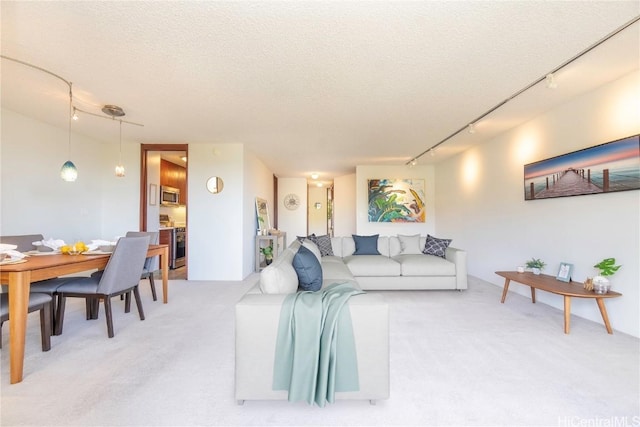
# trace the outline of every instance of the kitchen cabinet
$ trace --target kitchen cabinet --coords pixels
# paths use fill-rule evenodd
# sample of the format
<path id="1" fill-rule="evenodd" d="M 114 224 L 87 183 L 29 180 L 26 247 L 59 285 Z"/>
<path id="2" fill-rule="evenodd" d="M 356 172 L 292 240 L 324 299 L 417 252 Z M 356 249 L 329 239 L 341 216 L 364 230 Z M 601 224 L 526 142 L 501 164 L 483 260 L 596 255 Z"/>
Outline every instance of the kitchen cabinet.
<path id="1" fill-rule="evenodd" d="M 179 189 L 180 191 L 180 204 L 187 205 L 187 181 L 186 168 L 165 160 L 161 158 L 160 173 L 160 182 L 161 186 L 167 186 Z"/>

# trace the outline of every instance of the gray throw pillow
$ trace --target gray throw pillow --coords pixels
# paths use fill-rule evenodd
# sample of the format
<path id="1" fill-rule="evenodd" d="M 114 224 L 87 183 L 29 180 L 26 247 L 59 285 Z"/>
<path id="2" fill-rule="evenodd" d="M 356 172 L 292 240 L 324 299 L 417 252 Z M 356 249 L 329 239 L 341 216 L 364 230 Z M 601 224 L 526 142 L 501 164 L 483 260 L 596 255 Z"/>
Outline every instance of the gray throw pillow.
<path id="1" fill-rule="evenodd" d="M 369 236 L 361 236 L 352 234 L 355 244 L 356 249 L 353 255 L 381 255 L 377 249 L 378 234 Z"/>
<path id="2" fill-rule="evenodd" d="M 323 278 L 321 265 L 315 255 L 310 250 L 303 246 L 301 246 L 293 259 L 292 263 L 298 277 L 299 285 L 302 290 L 309 291 L 316 291 L 321 290 Z"/>
<path id="3" fill-rule="evenodd" d="M 436 238 L 430 235 L 427 235 L 425 246 L 422 252 L 425 254 L 438 256 L 444 258 L 447 247 L 451 244 L 452 239 L 442 239 Z"/>
<path id="4" fill-rule="evenodd" d="M 317 245 L 320 251 L 322 256 L 333 256 L 334 254 L 332 248 L 331 239 L 328 235 L 324 235 L 318 236 L 312 235 L 314 236 L 309 238 Z"/>

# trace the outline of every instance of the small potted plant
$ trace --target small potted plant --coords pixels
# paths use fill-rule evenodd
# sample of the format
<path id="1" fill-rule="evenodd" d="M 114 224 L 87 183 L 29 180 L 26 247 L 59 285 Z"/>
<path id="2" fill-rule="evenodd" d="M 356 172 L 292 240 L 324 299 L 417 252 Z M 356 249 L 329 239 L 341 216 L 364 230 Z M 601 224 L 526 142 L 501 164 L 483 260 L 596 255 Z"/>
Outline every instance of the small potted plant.
<path id="1" fill-rule="evenodd" d="M 593 267 L 599 270 L 599 274 L 592 279 L 593 287 L 594 292 L 598 294 L 605 294 L 611 289 L 611 284 L 608 278 L 616 273 L 621 266 L 622 265 L 615 265 L 615 258 L 605 258 Z"/>
<path id="2" fill-rule="evenodd" d="M 539 275 L 546 265 L 546 263 L 540 259 L 532 258 L 532 259 L 527 261 L 526 263 L 526 267 L 532 270 L 533 274 L 538 275 Z"/>
<path id="3" fill-rule="evenodd" d="M 270 245 L 265 247 L 260 248 L 260 252 L 264 255 L 266 265 L 270 265 L 272 263 L 273 257 L 273 247 L 274 246 Z"/>

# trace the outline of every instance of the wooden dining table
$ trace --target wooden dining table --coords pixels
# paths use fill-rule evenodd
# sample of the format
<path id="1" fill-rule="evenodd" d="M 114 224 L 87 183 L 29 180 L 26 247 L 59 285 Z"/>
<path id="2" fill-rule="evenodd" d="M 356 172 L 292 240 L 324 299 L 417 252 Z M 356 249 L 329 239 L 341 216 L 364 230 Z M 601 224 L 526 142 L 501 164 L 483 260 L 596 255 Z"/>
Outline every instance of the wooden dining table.
<path id="1" fill-rule="evenodd" d="M 0 275 L 1 283 L 9 285 L 10 351 L 10 384 L 20 383 L 23 378 L 24 355 L 30 283 L 34 282 L 85 271 L 96 269 L 100 270 L 105 268 L 110 257 L 110 253 L 89 253 L 77 255 L 66 255 L 60 254 L 33 256 L 25 257 L 26 262 L 11 264 L 0 265 Z M 168 304 L 168 288 L 169 254 L 168 245 L 163 244 L 159 245 L 150 245 L 147 253 L 147 257 L 159 256 L 162 274 L 163 294 L 163 302 Z"/>

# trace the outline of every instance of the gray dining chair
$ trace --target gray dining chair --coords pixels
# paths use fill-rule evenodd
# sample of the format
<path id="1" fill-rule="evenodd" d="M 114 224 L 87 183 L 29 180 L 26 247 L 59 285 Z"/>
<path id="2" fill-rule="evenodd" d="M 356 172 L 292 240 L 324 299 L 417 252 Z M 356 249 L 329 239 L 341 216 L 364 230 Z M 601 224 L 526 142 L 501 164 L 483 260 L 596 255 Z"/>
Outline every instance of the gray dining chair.
<path id="1" fill-rule="evenodd" d="M 154 279 L 154 274 L 158 269 L 158 256 L 154 256 L 146 258 L 144 265 L 142 274 L 140 279 L 149 279 L 152 295 L 153 300 L 157 302 L 157 296 Z M 126 237 L 130 237 L 149 236 L 150 239 L 149 242 L 150 245 L 157 245 L 159 242 L 159 232 L 140 232 L 130 231 L 126 233 Z"/>
<path id="2" fill-rule="evenodd" d="M 50 279 L 34 282 L 30 284 L 30 293 L 45 293 L 51 297 L 49 313 L 50 313 L 50 321 L 54 331 L 57 316 L 56 311 L 56 292 L 58 287 L 67 281 L 65 278 L 53 278 Z M 33 242 L 42 241 L 44 237 L 42 234 L 29 234 L 25 235 L 20 235 L 0 236 L 0 243 L 12 244 L 17 246 L 16 250 L 20 252 L 26 252 L 37 249 L 37 247 L 33 245 Z M 7 284 L 2 283 L 2 290 L 5 294 L 7 291 Z"/>
<path id="3" fill-rule="evenodd" d="M 123 237 L 119 239 L 113 252 L 102 274 L 94 275 L 90 277 L 75 277 L 61 285 L 57 290 L 58 298 L 56 330 L 56 335 L 61 334 L 63 329 L 65 306 L 67 297 L 77 297 L 86 299 L 88 319 L 89 317 L 89 307 L 98 306 L 100 300 L 104 301 L 107 328 L 109 339 L 114 336 L 111 302 L 111 298 L 133 292 L 137 305 L 140 321 L 145 319 L 138 287 L 149 244 L 149 236 L 141 237 Z M 96 309 L 95 315 L 96 319 L 98 314 Z"/>
<path id="4" fill-rule="evenodd" d="M 49 295 L 42 293 L 30 293 L 28 304 L 28 313 L 36 311 L 40 311 L 41 338 L 42 344 L 42 351 L 49 351 L 51 347 L 51 340 L 50 338 L 52 333 L 51 312 L 50 314 L 52 297 Z M 0 295 L 0 348 L 2 348 L 2 326 L 4 322 L 9 320 L 9 295 L 4 293 Z"/>

